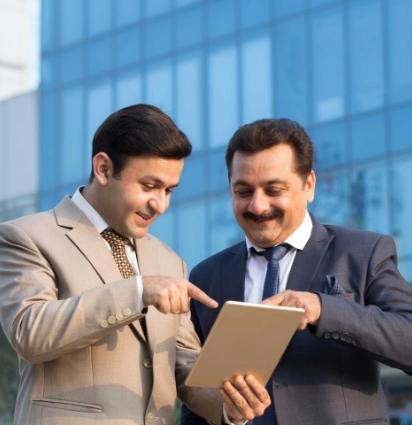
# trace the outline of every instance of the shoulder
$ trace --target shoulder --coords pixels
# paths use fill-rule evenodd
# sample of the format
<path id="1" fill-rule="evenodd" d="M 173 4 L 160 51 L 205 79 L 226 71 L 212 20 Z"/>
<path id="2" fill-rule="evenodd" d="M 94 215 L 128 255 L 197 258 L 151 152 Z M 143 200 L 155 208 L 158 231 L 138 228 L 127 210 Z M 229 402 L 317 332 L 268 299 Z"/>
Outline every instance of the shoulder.
<path id="1" fill-rule="evenodd" d="M 377 249 L 382 249 L 396 252 L 395 242 L 391 236 L 374 232 L 363 230 L 340 226 L 330 225 L 324 225 L 325 228 L 329 235 L 333 237 L 333 242 L 335 245 L 344 246 L 348 249 L 356 251 L 357 250 L 369 251 Z"/>
<path id="2" fill-rule="evenodd" d="M 9 235 L 18 234 L 22 232 L 29 234 L 42 234 L 49 229 L 51 225 L 55 225 L 56 222 L 53 210 L 48 210 L 50 211 L 42 212 L 22 217 L 9 221 L 0 224 L 0 235 Z"/>

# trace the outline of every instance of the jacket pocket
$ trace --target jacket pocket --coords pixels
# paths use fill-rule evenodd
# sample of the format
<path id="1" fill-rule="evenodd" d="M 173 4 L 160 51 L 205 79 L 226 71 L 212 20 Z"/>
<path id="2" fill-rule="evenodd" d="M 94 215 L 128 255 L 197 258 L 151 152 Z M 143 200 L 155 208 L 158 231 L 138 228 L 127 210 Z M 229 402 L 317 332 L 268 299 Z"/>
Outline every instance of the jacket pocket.
<path id="1" fill-rule="evenodd" d="M 39 399 L 35 399 L 32 401 L 34 405 L 42 407 L 54 408 L 59 409 L 75 411 L 89 413 L 100 413 L 103 411 L 103 407 L 100 405 L 90 404 L 72 401 L 58 399 L 46 398 L 41 398 Z"/>

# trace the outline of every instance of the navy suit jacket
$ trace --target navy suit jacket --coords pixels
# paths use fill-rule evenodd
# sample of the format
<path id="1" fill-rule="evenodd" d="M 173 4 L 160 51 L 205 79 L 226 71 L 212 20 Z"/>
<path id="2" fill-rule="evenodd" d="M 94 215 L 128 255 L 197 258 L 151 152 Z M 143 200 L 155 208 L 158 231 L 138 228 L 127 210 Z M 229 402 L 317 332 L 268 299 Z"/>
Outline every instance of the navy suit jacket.
<path id="1" fill-rule="evenodd" d="M 412 356 L 411 352 L 412 328 L 412 287 L 403 279 L 397 268 L 396 248 L 393 239 L 384 235 L 336 226 L 323 226 L 311 216 L 313 223 L 312 234 L 304 249 L 297 252 L 288 280 L 287 289 L 298 291 L 308 291 L 320 294 L 322 306 L 321 316 L 317 327 L 309 326 L 304 330 L 296 332 L 275 371 L 272 377 L 273 400 L 278 425 L 384 424 L 388 422 L 386 403 L 380 381 L 378 361 L 412 374 Z M 219 309 L 210 309 L 195 300 L 191 303 L 192 321 L 203 344 L 223 304 L 227 300 L 243 301 L 247 255 L 246 242 L 241 242 L 203 261 L 193 269 L 189 280 L 219 302 Z M 206 424 L 207 422 L 193 414 L 184 405 L 181 420 L 182 425 Z"/>

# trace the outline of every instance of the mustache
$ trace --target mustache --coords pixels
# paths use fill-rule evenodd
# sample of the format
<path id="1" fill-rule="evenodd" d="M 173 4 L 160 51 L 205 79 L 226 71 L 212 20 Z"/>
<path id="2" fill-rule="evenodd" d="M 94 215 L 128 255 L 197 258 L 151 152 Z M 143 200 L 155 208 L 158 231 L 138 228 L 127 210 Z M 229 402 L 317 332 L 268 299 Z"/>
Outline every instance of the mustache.
<path id="1" fill-rule="evenodd" d="M 269 211 L 270 212 L 265 212 L 261 214 L 257 215 L 251 212 L 247 211 L 242 214 L 244 219 L 250 219 L 256 221 L 261 221 L 274 219 L 278 218 L 282 218 L 284 216 L 284 212 L 278 208 L 274 208 Z"/>
<path id="2" fill-rule="evenodd" d="M 147 219 L 149 219 L 155 216 L 156 214 L 156 213 L 150 206 L 146 206 L 146 207 L 136 212 L 142 215 Z"/>

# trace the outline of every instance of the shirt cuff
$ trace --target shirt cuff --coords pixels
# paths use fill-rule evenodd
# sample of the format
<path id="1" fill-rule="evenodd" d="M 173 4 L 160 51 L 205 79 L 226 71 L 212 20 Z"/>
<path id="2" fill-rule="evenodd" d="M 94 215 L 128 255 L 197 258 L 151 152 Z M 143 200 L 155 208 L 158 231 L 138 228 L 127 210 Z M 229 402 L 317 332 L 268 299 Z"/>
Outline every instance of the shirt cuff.
<path id="1" fill-rule="evenodd" d="M 136 276 L 137 288 L 140 299 L 139 302 L 140 302 L 141 310 L 142 313 L 146 313 L 147 311 L 147 306 L 144 304 L 143 299 L 143 287 L 142 278 L 141 274 Z"/>
<path id="2" fill-rule="evenodd" d="M 249 421 L 237 420 L 230 420 L 226 412 L 225 405 L 223 405 L 223 423 L 231 425 L 243 425 L 247 423 Z"/>

